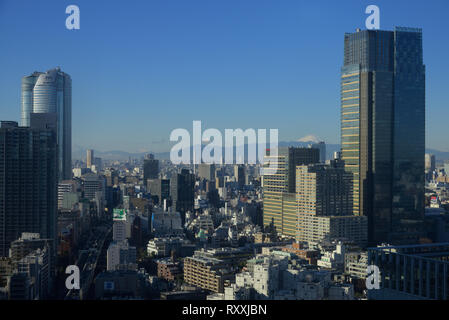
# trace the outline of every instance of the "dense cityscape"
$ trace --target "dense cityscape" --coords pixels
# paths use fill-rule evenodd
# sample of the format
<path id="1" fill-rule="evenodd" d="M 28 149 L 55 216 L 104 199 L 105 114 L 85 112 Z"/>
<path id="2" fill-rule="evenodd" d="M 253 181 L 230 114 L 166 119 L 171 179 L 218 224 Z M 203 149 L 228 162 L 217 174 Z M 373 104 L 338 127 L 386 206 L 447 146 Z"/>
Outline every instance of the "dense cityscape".
<path id="1" fill-rule="evenodd" d="M 397 27 L 391 31 L 357 29 L 344 35 L 340 82 L 340 119 L 334 120 L 341 130 L 338 150 L 317 139 L 265 150 L 266 162 L 202 163 L 173 164 L 168 153 L 152 152 L 120 159 L 102 158 L 100 150 L 82 149 L 82 156 L 72 156 L 72 78 L 64 66 L 22 74 L 20 119 L 1 119 L 0 135 L 0 300 L 381 300 L 426 299 L 447 300 L 449 296 L 449 161 L 426 152 L 425 139 L 426 79 L 422 28 Z M 267 167 L 268 162 L 277 164 L 275 171 Z"/>

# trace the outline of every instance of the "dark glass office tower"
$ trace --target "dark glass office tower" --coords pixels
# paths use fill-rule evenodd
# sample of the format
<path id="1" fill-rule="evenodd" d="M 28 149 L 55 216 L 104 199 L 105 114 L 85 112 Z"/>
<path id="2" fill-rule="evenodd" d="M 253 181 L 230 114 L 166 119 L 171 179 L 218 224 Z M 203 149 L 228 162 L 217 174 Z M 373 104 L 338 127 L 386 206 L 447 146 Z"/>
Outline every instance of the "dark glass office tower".
<path id="1" fill-rule="evenodd" d="M 15 122 L 2 121 L 0 131 L 0 256 L 8 256 L 11 243 L 19 238 L 23 232 L 39 233 L 41 239 L 56 240 L 57 200 L 57 148 L 55 130 L 51 129 L 21 127 Z"/>
<path id="2" fill-rule="evenodd" d="M 185 215 L 187 211 L 193 212 L 194 206 L 194 197 L 195 175 L 189 172 L 191 171 L 187 169 L 181 169 L 181 172 L 176 174 L 171 178 L 170 183 L 170 193 L 172 200 L 172 205 L 174 210 L 180 212 L 182 220 L 183 226 L 185 222 Z"/>
<path id="3" fill-rule="evenodd" d="M 158 179 L 159 173 L 159 160 L 155 159 L 153 154 L 148 154 L 144 160 L 143 171 L 144 169 L 144 185 L 146 185 L 148 179 Z"/>
<path id="4" fill-rule="evenodd" d="M 373 245 L 381 242 L 398 243 L 416 243 L 421 233 L 422 221 L 424 210 L 424 186 L 425 100 L 425 68 L 423 64 L 422 45 L 422 33 L 421 29 L 401 28 L 397 28 L 393 31 L 367 30 L 345 35 L 344 52 L 344 63 L 341 76 L 341 132 L 342 158 L 345 162 L 345 168 L 354 174 L 354 214 L 368 216 L 368 231 L 369 243 Z"/>
<path id="5" fill-rule="evenodd" d="M 147 184 L 147 189 L 151 194 L 152 198 L 155 197 L 158 199 L 153 201 L 163 207 L 164 200 L 170 201 L 170 180 L 168 179 L 148 179 Z M 169 203 L 166 204 L 169 205 Z"/>

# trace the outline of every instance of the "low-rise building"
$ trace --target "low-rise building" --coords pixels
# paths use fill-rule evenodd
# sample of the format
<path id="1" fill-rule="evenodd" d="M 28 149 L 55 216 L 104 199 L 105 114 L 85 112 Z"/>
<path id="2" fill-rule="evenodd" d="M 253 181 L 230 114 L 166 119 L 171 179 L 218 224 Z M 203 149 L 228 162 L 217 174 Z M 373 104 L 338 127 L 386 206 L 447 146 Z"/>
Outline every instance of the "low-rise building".
<path id="1" fill-rule="evenodd" d="M 160 259 L 156 260 L 157 268 L 157 276 L 164 279 L 169 281 L 173 281 L 177 279 L 178 276 L 182 275 L 182 270 L 180 266 L 179 262 L 174 262 L 172 259 L 169 258 L 165 259 Z"/>
<path id="2" fill-rule="evenodd" d="M 182 257 L 192 255 L 195 249 L 195 245 L 184 239 L 179 237 L 167 237 L 165 238 L 155 238 L 149 241 L 147 245 L 147 251 L 148 255 L 152 255 L 160 257 L 165 257 L 170 256 L 172 252 L 175 252 L 177 256 Z"/>

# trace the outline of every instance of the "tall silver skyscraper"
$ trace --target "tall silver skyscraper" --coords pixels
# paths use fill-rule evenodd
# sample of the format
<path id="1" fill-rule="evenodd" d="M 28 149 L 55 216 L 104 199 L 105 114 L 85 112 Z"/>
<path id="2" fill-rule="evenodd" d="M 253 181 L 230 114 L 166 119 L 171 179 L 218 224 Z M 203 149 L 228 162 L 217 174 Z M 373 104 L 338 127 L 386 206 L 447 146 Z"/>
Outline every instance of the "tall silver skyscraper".
<path id="1" fill-rule="evenodd" d="M 57 132 L 58 154 L 58 174 L 59 180 L 64 180 L 71 179 L 71 151 L 72 145 L 71 140 L 71 117 L 72 92 L 71 76 L 61 71 L 59 67 L 45 72 L 35 72 L 28 76 L 22 77 L 22 83 L 21 126 L 30 126 L 30 113 L 53 113 L 57 115 Z"/>

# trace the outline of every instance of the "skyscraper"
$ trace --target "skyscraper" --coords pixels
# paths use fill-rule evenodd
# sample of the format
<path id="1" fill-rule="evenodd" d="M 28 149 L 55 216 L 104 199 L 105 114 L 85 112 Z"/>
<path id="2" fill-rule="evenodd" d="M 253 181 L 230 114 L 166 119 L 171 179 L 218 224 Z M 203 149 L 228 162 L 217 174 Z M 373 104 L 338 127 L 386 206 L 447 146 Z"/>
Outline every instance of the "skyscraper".
<path id="1" fill-rule="evenodd" d="M 321 163 L 325 163 L 326 161 L 326 145 L 324 141 L 319 141 L 321 142 L 314 143 L 309 146 L 312 148 L 314 148 L 319 149 L 320 153 L 320 159 L 319 159 Z"/>
<path id="2" fill-rule="evenodd" d="M 267 167 L 263 179 L 263 222 L 265 226 L 270 225 L 272 220 L 278 233 L 295 237 L 297 230 L 297 217 L 296 194 L 295 195 L 296 185 L 295 181 L 296 173 L 296 166 L 301 165 L 307 165 L 319 162 L 319 150 L 314 148 L 279 147 L 277 158 L 268 154 L 265 158 L 273 163 L 277 163 L 277 168 L 276 172 L 270 172 L 271 169 Z"/>
<path id="3" fill-rule="evenodd" d="M 72 146 L 71 129 L 71 105 L 72 101 L 71 92 L 71 77 L 67 74 L 61 71 L 59 67 L 45 72 L 35 72 L 29 76 L 22 77 L 21 116 L 20 126 L 30 126 L 31 113 L 53 113 L 57 115 L 57 132 L 58 154 L 58 174 L 59 180 L 66 180 L 71 179 L 71 151 Z"/>
<path id="4" fill-rule="evenodd" d="M 324 240 L 348 240 L 356 243 L 360 245 L 366 245 L 367 235 L 367 219 L 363 216 L 354 216 L 352 211 L 353 201 L 352 195 L 353 181 L 352 174 L 344 169 L 344 163 L 340 160 L 331 160 L 329 164 L 314 164 L 305 166 L 297 166 L 296 173 L 296 196 L 298 211 L 298 219 L 296 240 L 301 241 L 307 241 L 310 245 L 314 246 Z"/>
<path id="5" fill-rule="evenodd" d="M 245 166 L 241 165 L 234 165 L 234 176 L 238 185 L 239 190 L 243 189 L 243 188 L 245 184 Z"/>
<path id="6" fill-rule="evenodd" d="M 146 186 L 148 178 L 149 179 L 158 179 L 159 173 L 159 160 L 155 159 L 153 154 L 148 154 L 144 160 L 144 168 L 143 166 L 144 174 L 144 183 Z"/>
<path id="7" fill-rule="evenodd" d="M 181 169 L 181 172 L 176 174 L 171 178 L 170 183 L 170 193 L 172 200 L 172 205 L 175 211 L 180 212 L 182 220 L 183 225 L 185 221 L 185 213 L 188 211 L 193 211 L 194 205 L 194 197 L 195 175 L 191 173 L 189 169 Z"/>
<path id="8" fill-rule="evenodd" d="M 154 200 L 157 205 L 158 203 L 161 207 L 162 206 L 164 202 L 164 200 L 170 200 L 170 180 L 168 179 L 148 179 L 147 182 L 147 189 L 150 193 L 153 199 L 157 198 L 157 202 L 156 200 Z"/>
<path id="9" fill-rule="evenodd" d="M 425 169 L 426 173 L 430 173 L 434 171 L 436 167 L 435 166 L 435 155 L 431 154 L 425 154 Z"/>
<path id="10" fill-rule="evenodd" d="M 10 122 L 2 121 L 0 131 L 0 178 L 0 226 L 0 256 L 8 256 L 10 244 L 19 238 L 23 232 L 39 233 L 41 239 L 56 239 L 57 205 L 57 150 L 55 130 L 51 129 L 37 129 L 26 127 L 18 127 L 17 122 Z"/>
<path id="11" fill-rule="evenodd" d="M 94 161 L 94 151 L 92 149 L 88 149 L 86 152 L 86 167 L 90 169 Z"/>
<path id="12" fill-rule="evenodd" d="M 334 160 L 328 165 L 320 164 L 316 164 L 297 166 L 296 171 L 296 193 L 298 201 L 298 214 L 304 214 L 324 216 L 334 215 L 339 216 L 352 215 L 352 174 L 344 170 L 342 161 Z"/>
<path id="13" fill-rule="evenodd" d="M 368 216 L 368 232 L 370 245 L 381 242 L 400 243 L 409 243 L 418 241 L 424 208 L 425 79 L 425 68 L 423 64 L 422 37 L 422 29 L 404 28 L 397 27 L 394 31 L 368 30 L 345 34 L 344 47 L 344 63 L 341 74 L 341 134 L 342 158 L 345 162 L 345 168 L 354 174 L 354 214 Z"/>

